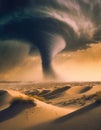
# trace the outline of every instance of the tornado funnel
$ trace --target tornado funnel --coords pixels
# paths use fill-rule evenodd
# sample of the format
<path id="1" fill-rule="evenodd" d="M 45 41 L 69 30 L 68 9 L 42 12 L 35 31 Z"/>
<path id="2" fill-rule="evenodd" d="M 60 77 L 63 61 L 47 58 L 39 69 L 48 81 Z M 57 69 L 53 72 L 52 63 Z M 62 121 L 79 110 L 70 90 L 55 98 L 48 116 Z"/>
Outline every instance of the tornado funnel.
<path id="1" fill-rule="evenodd" d="M 44 32 L 45 40 L 43 41 L 44 43 L 42 47 L 43 48 L 39 47 L 39 50 L 41 55 L 42 63 L 42 67 L 44 76 L 48 78 L 49 77 L 57 77 L 57 76 L 53 68 L 52 63 L 54 58 L 56 54 L 63 50 L 65 48 L 66 44 L 64 40 L 61 36 L 56 34 L 52 34 L 46 33 Z"/>

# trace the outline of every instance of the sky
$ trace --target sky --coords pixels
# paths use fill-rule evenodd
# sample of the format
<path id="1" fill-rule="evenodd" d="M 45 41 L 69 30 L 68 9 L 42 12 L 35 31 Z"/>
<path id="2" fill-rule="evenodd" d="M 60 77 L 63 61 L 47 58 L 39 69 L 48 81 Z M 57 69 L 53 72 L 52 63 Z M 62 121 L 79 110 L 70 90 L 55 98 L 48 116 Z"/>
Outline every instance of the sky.
<path id="1" fill-rule="evenodd" d="M 53 67 L 58 76 L 58 80 L 61 81 L 96 81 L 100 81 L 101 73 L 101 43 L 97 43 L 99 44 L 91 44 L 91 47 L 85 50 L 80 50 L 72 52 L 63 52 L 56 55 L 53 61 Z M 35 55 L 37 56 L 27 56 L 27 59 L 23 60 L 22 63 L 19 64 L 11 69 L 0 74 L 0 79 L 5 80 L 13 80 L 30 81 L 41 82 L 46 80 L 43 77 L 41 65 L 41 59 L 39 54 Z"/>
<path id="2" fill-rule="evenodd" d="M 59 74 L 63 80 L 66 81 L 101 81 L 101 44 L 99 43 L 97 44 L 92 44 L 91 47 L 85 50 L 79 50 L 76 52 L 71 52 L 67 53 L 59 54 L 60 55 L 56 57 L 56 62 L 55 60 L 56 64 L 58 76 Z M 61 59 L 60 62 L 59 64 L 59 59 Z"/>
<path id="3" fill-rule="evenodd" d="M 14 1 L 10 0 L 0 0 L 0 60 L 0 80 L 19 80 L 30 81 L 32 80 L 37 82 L 42 81 L 53 80 L 51 79 L 62 81 L 100 81 L 101 79 L 101 47 L 101 0 L 57 0 L 45 0 L 45 3 L 41 0 L 21 0 L 23 1 L 17 0 Z"/>

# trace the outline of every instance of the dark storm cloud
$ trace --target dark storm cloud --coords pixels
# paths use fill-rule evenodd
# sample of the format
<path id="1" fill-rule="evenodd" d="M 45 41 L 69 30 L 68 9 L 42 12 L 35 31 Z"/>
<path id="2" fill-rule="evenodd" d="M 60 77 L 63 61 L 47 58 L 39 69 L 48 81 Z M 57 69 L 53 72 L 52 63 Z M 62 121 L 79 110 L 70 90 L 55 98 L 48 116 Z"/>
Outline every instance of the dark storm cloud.
<path id="1" fill-rule="evenodd" d="M 23 60 L 28 57 L 29 49 L 29 45 L 24 43 L 23 44 L 17 41 L 6 41 L 1 43 L 0 41 L 0 73 L 2 73 L 7 71 L 11 69 L 17 65 L 20 65 L 18 64 L 22 63 Z"/>
<path id="2" fill-rule="evenodd" d="M 101 0 L 91 0 L 93 1 L 87 0 L 44 0 L 46 1 L 38 0 L 0 0 L 0 39 L 3 40 L 8 40 L 8 39 L 12 40 L 16 39 L 24 42 L 29 42 L 31 46 L 31 50 L 28 52 L 31 53 L 35 51 L 37 47 L 41 55 L 42 60 L 42 64 L 44 73 L 49 73 L 53 74 L 54 73 L 51 66 L 51 62 L 54 55 L 60 51 L 65 47 L 65 51 L 69 50 L 70 51 L 88 48 L 90 43 L 96 43 L 101 41 Z M 10 44 L 5 46 L 7 47 L 6 48 L 10 46 L 12 46 Z M 1 56 L 2 58 L 4 54 L 2 51 Z M 0 46 L 1 51 L 4 46 Z M 2 41 L 0 44 L 3 45 Z M 64 45 L 62 47 L 62 44 L 66 44 Z M 60 46 L 60 48 L 57 47 Z M 61 42 L 58 41 L 60 40 Z"/>

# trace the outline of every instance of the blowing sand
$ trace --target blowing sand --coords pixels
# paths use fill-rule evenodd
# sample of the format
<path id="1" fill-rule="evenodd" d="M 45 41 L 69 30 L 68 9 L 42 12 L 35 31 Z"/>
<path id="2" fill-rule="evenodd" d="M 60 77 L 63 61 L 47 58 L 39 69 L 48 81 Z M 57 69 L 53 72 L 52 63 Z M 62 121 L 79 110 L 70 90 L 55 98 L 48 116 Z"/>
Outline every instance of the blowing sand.
<path id="1" fill-rule="evenodd" d="M 50 87 L 39 87 L 41 86 L 32 87 L 33 85 L 29 88 L 23 87 L 16 88 L 18 87 L 12 89 L 12 87 L 8 88 L 8 87 L 4 89 L 1 87 L 0 94 L 0 130 L 101 130 L 101 104 L 100 102 L 96 102 L 100 96 L 98 98 L 96 93 L 100 92 L 101 90 L 101 85 L 97 84 L 93 85 L 84 85 L 86 84 L 80 85 L 64 85 L 66 86 L 60 85 L 53 85 L 52 87 L 50 83 Z"/>

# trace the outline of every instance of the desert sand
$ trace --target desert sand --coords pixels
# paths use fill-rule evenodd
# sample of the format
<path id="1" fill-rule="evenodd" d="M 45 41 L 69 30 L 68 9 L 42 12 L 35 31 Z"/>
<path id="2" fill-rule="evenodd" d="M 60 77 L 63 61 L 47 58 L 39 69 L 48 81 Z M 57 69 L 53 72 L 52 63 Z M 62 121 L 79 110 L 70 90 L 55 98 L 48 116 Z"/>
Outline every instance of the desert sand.
<path id="1" fill-rule="evenodd" d="M 44 83 L 37 84 L 29 83 L 31 84 L 21 83 L 2 83 L 0 86 L 0 130 L 101 130 L 101 105 L 100 101 L 101 96 L 100 91 L 101 93 L 101 83 L 48 83 L 44 84 Z"/>

